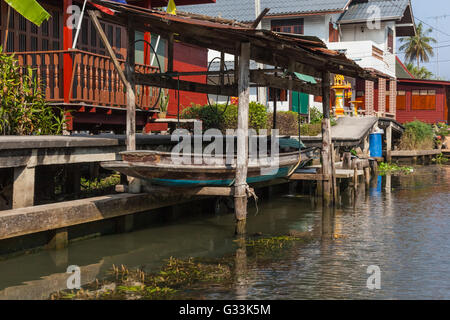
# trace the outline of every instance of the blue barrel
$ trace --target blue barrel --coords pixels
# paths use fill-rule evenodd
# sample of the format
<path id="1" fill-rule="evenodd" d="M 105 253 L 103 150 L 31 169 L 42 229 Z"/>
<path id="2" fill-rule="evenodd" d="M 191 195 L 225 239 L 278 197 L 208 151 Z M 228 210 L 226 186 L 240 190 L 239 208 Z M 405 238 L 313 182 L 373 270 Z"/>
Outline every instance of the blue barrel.
<path id="1" fill-rule="evenodd" d="M 370 151 L 370 156 L 373 157 L 382 157 L 382 133 L 373 133 L 369 135 Z"/>

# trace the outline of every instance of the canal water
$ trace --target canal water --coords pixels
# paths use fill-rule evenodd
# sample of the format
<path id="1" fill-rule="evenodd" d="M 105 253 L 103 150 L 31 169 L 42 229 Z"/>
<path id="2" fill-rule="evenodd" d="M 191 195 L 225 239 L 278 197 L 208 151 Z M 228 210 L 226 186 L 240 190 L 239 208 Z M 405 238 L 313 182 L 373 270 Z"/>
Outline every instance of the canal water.
<path id="1" fill-rule="evenodd" d="M 342 205 L 333 211 L 325 210 L 308 196 L 298 195 L 280 195 L 259 203 L 257 213 L 255 207 L 250 210 L 248 222 L 248 233 L 269 236 L 284 235 L 290 233 L 309 234 L 309 241 L 294 244 L 262 262 L 248 261 L 240 262 L 244 269 L 231 285 L 222 286 L 211 286 L 202 290 L 201 296 L 206 299 L 450 299 L 450 205 L 450 167 L 429 166 L 415 168 L 414 174 L 390 178 L 391 188 L 386 188 L 386 177 L 375 179 L 368 190 L 360 188 L 355 201 L 344 200 Z M 170 257 L 182 258 L 193 257 L 219 257 L 235 255 L 237 250 L 234 236 L 233 214 L 211 215 L 185 218 L 167 221 L 145 229 L 128 233 L 100 237 L 73 243 L 68 249 L 60 251 L 43 251 L 0 261 L 0 299 L 45 299 L 50 293 L 65 287 L 68 276 L 65 272 L 69 264 L 81 267 L 82 284 L 103 277 L 113 264 L 142 268 L 147 271 L 156 271 Z M 367 280 L 372 274 L 367 273 L 369 265 L 380 269 L 380 289 L 368 289 Z"/>

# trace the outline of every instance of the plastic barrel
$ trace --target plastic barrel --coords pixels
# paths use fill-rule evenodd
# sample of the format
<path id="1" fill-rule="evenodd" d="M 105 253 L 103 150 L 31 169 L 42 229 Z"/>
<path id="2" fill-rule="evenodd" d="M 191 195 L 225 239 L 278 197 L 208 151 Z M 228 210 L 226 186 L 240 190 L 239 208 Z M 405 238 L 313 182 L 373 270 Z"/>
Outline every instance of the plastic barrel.
<path id="1" fill-rule="evenodd" d="M 370 156 L 373 157 L 382 157 L 382 133 L 373 133 L 369 135 L 370 150 Z"/>

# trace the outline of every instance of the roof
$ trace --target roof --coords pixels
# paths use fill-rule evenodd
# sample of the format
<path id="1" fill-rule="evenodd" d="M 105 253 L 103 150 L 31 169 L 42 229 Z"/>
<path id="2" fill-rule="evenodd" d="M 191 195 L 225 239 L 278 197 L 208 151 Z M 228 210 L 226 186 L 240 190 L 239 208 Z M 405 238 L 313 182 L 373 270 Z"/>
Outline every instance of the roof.
<path id="1" fill-rule="evenodd" d="M 172 36 L 174 40 L 235 55 L 240 49 L 243 42 L 251 45 L 250 59 L 265 64 L 286 69 L 293 67 L 295 71 L 315 76 L 323 71 L 342 74 L 352 77 L 358 77 L 370 79 L 375 79 L 373 73 L 364 70 L 355 62 L 349 59 L 343 54 L 336 51 L 327 49 L 324 43 L 319 38 L 290 34 L 281 34 L 268 30 L 261 30 L 255 29 L 245 24 L 239 24 L 234 21 L 198 15 L 191 15 L 180 12 L 175 16 L 162 11 L 149 9 L 107 1 L 93 0 L 91 2 L 100 4 L 114 10 L 116 15 L 111 16 L 97 12 L 106 21 L 113 21 L 117 24 L 126 25 L 131 21 L 135 30 L 154 32 L 164 37 Z"/>
<path id="2" fill-rule="evenodd" d="M 437 80 L 419 79 L 398 79 L 398 82 L 404 84 L 409 84 L 428 85 L 435 85 L 446 86 L 450 86 L 450 81 L 441 80 Z"/>
<path id="3" fill-rule="evenodd" d="M 372 6 L 377 6 L 380 10 L 381 20 L 399 20 L 403 17 L 406 10 L 410 3 L 410 0 L 368 0 L 367 2 L 355 3 L 351 4 L 347 11 L 339 18 L 339 23 L 349 23 L 364 22 L 368 19 L 372 17 L 374 13 L 370 8 Z"/>
<path id="4" fill-rule="evenodd" d="M 410 79 L 414 79 L 414 77 L 409 71 L 406 67 L 400 60 L 396 55 L 396 76 L 397 78 Z"/>
<path id="5" fill-rule="evenodd" d="M 294 14 L 304 14 L 324 12 L 343 12 L 350 2 L 350 0 L 270 0 L 261 0 L 261 8 L 271 8 L 267 16 L 275 15 Z M 208 4 L 183 7 L 183 10 L 188 12 L 213 16 L 219 16 L 223 18 L 231 19 L 243 22 L 247 22 L 255 20 L 256 16 L 255 4 L 255 0 L 216 0 L 216 4 Z"/>

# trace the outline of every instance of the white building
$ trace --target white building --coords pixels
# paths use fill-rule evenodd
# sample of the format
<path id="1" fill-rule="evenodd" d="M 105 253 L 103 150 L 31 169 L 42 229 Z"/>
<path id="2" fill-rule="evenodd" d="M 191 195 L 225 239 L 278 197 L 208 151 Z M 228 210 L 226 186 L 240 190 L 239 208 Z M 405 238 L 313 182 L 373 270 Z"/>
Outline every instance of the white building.
<path id="1" fill-rule="evenodd" d="M 188 6 L 183 10 L 190 12 L 231 19 L 243 22 L 253 22 L 262 8 L 270 8 L 269 13 L 262 19 L 261 28 L 285 33 L 294 33 L 316 37 L 323 41 L 329 49 L 341 51 L 363 67 L 373 70 L 382 76 L 391 80 L 388 88 L 378 90 L 378 83 L 373 87 L 352 80 L 358 98 L 363 99 L 366 103 L 366 108 L 384 110 L 389 103 L 383 102 L 386 89 L 388 95 L 396 97 L 396 89 L 394 85 L 396 81 L 396 37 L 415 35 L 415 30 L 411 4 L 410 0 L 257 0 L 217 0 L 215 4 Z M 303 94 L 299 95 L 291 92 L 287 92 L 280 95 L 281 100 L 278 104 L 278 110 L 297 110 L 299 102 L 303 110 L 305 102 L 310 106 L 317 106 L 321 108 L 321 102 L 312 96 L 305 100 Z M 257 90 L 253 88 L 250 99 L 264 101 L 264 97 L 258 97 Z M 378 98 L 379 106 L 370 105 L 370 96 L 374 97 L 374 91 Z M 233 65 L 234 56 L 226 55 L 227 65 Z M 217 52 L 211 51 L 209 55 L 210 60 L 221 55 Z M 274 102 L 270 101 L 266 104 L 271 108 Z M 395 100 L 391 100 L 390 104 L 394 104 L 395 113 Z M 373 95 L 365 94 L 369 90 Z"/>

